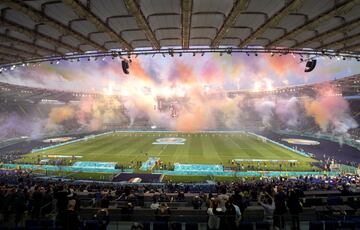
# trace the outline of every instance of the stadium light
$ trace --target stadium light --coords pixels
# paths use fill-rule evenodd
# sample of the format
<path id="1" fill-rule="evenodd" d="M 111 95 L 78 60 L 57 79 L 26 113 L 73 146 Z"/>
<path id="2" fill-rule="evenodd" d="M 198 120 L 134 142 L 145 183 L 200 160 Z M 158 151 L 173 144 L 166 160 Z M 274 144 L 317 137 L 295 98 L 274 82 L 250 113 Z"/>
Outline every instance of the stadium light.
<path id="1" fill-rule="evenodd" d="M 311 72 L 315 67 L 317 62 L 315 58 L 314 60 L 307 61 L 305 70 L 303 71 L 306 72 Z"/>

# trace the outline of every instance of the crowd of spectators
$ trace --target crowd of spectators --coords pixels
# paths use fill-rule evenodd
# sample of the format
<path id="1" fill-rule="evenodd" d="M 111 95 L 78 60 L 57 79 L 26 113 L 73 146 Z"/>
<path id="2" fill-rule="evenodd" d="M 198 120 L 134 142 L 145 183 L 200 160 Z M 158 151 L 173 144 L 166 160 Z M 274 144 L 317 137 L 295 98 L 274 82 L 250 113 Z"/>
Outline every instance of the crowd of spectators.
<path id="1" fill-rule="evenodd" d="M 22 157 L 23 154 L 26 154 L 22 152 L 9 152 L 7 153 L 0 153 L 0 163 L 14 163 L 14 161 Z"/>
<path id="2" fill-rule="evenodd" d="M 121 213 L 125 216 L 131 215 L 135 206 L 142 206 L 144 194 L 151 194 L 153 201 L 149 208 L 153 210 L 157 221 L 167 223 L 172 214 L 169 205 L 173 202 L 185 200 L 185 194 L 190 193 L 196 194 L 189 204 L 193 209 L 204 210 L 208 215 L 208 229 L 232 229 L 240 223 L 241 215 L 249 205 L 255 201 L 264 208 L 264 220 L 281 229 L 284 225 L 284 215 L 289 212 L 292 217 L 292 224 L 294 229 L 299 229 L 299 214 L 302 210 L 300 199 L 305 191 L 339 191 L 344 195 L 360 192 L 360 176 L 324 177 L 274 178 L 254 178 L 231 183 L 197 184 L 186 184 L 166 183 L 137 185 L 114 183 L 85 183 L 74 181 L 61 181 L 48 178 L 38 178 L 31 174 L 24 172 L 17 172 L 3 169 L 0 173 L 0 207 L 1 213 L 0 224 L 15 226 L 20 226 L 24 224 L 24 219 L 29 218 L 36 219 L 54 215 L 59 225 L 67 229 L 78 229 L 82 224 L 79 212 L 81 205 L 77 193 L 87 194 L 91 198 L 93 207 L 97 207 L 98 211 L 94 212 L 93 219 L 97 221 L 101 229 L 105 229 L 111 218 L 108 211 L 109 203 L 113 201 L 122 201 L 127 204 L 121 207 Z M 141 224 L 136 223 L 130 228 L 135 229 L 141 229 Z"/>

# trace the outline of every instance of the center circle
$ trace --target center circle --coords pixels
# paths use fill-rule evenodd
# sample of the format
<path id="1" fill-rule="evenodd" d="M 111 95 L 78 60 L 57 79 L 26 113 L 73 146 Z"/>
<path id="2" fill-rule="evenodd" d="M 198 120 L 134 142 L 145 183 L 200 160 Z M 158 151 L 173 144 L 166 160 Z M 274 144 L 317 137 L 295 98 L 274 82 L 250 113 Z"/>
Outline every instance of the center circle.
<path id="1" fill-rule="evenodd" d="M 182 138 L 176 138 L 170 137 L 172 138 L 160 138 L 156 139 L 157 142 L 166 143 L 182 143 L 186 141 L 186 139 Z"/>

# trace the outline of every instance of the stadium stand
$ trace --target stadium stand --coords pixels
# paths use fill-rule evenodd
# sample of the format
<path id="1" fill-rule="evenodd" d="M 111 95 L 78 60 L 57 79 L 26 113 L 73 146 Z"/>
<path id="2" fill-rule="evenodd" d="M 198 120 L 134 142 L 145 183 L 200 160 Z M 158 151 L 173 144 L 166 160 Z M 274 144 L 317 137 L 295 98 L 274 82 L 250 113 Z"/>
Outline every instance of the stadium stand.
<path id="1" fill-rule="evenodd" d="M 50 179 L 39 179 L 32 173 L 9 171 L 2 170 L 0 180 L 1 211 L 2 217 L 1 226 L 12 228 L 17 226 L 46 229 L 60 229 L 70 223 L 74 226 L 70 229 L 76 229 L 81 226 L 85 229 L 101 228 L 102 225 L 109 225 L 109 229 L 127 229 L 139 225 L 150 226 L 154 229 L 171 229 L 167 226 L 185 226 L 185 229 L 205 229 L 212 218 L 220 221 L 221 229 L 268 229 L 274 220 L 276 225 L 281 223 L 282 219 L 289 228 L 299 223 L 300 229 L 313 229 L 322 225 L 327 230 L 333 226 L 354 228 L 360 225 L 359 213 L 360 203 L 360 180 L 358 176 L 327 177 L 312 178 L 308 177 L 298 178 L 272 178 L 235 181 L 231 183 L 203 184 L 194 184 L 156 183 L 127 185 L 115 183 L 110 184 L 95 182 L 89 183 L 78 181 L 65 181 Z M 241 213 L 241 217 L 233 210 L 231 205 L 236 205 Z M 100 214 L 101 209 L 106 213 Z"/>

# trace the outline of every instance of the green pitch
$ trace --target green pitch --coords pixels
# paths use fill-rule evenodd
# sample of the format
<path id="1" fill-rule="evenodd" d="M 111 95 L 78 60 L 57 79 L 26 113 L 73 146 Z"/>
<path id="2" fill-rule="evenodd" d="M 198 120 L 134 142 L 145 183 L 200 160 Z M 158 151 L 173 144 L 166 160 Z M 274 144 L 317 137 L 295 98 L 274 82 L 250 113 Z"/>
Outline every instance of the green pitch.
<path id="1" fill-rule="evenodd" d="M 219 164 L 230 165 L 229 161 L 236 159 L 258 159 L 281 160 L 297 160 L 303 163 L 314 161 L 314 159 L 304 157 L 291 151 L 269 142 L 265 142 L 254 136 L 243 133 L 170 133 L 146 132 L 117 132 L 62 146 L 26 155 L 21 161 L 32 162 L 36 160 L 38 155 L 42 157 L 46 155 L 74 155 L 83 157 L 78 161 L 88 161 L 117 162 L 121 164 L 129 164 L 132 162 L 140 161 L 144 162 L 150 157 L 159 157 L 165 163 L 187 163 L 210 164 Z M 183 145 L 158 145 L 152 144 L 159 138 L 166 137 L 176 137 L 186 139 Z"/>

